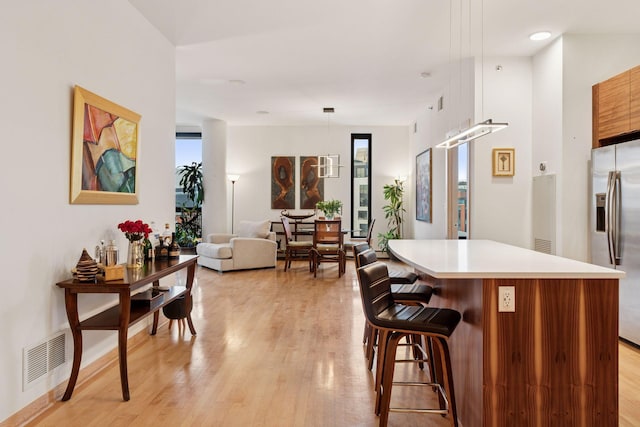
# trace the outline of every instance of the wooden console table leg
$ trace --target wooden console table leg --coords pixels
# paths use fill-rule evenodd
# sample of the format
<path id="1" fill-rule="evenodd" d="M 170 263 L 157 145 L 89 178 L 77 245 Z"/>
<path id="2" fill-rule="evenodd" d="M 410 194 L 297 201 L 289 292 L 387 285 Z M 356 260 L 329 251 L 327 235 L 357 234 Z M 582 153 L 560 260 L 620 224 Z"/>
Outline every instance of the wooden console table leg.
<path id="1" fill-rule="evenodd" d="M 119 293 L 120 307 L 120 323 L 118 331 L 119 360 L 121 381 L 123 400 L 128 401 L 130 400 L 130 396 L 128 382 L 127 359 L 127 343 L 128 327 L 130 318 L 131 300 L 130 290 L 128 289 Z"/>
<path id="2" fill-rule="evenodd" d="M 150 335 L 156 335 L 159 319 L 159 309 L 155 311 L 154 310 L 153 319 L 153 324 Z M 159 287 L 159 280 L 157 280 L 153 282 L 153 287 Z"/>
<path id="3" fill-rule="evenodd" d="M 186 307 L 192 307 L 192 295 L 191 291 L 195 275 L 196 263 L 193 263 L 188 266 L 187 271 L 187 279 L 186 284 L 187 290 L 185 298 L 185 303 Z M 191 309 L 186 314 L 187 321 L 191 334 L 195 336 L 197 334 L 191 318 Z"/>
<path id="4" fill-rule="evenodd" d="M 67 387 L 61 401 L 66 401 L 70 399 L 77 381 L 82 357 L 82 333 L 80 327 L 80 323 L 78 314 L 77 297 L 77 293 L 72 293 L 70 289 L 65 289 L 65 306 L 74 344 L 73 363 L 70 378 Z"/>
<path id="5" fill-rule="evenodd" d="M 159 309 L 155 311 L 153 315 L 153 324 L 150 335 L 156 335 L 159 321 Z"/>

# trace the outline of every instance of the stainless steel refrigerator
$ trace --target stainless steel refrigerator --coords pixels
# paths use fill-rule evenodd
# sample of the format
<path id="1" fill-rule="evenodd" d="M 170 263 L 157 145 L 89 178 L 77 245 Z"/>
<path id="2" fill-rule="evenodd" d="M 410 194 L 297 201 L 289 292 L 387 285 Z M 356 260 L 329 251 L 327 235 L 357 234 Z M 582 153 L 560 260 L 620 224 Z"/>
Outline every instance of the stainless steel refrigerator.
<path id="1" fill-rule="evenodd" d="M 620 281 L 620 317 L 619 336 L 640 346 L 640 140 L 595 149 L 592 151 L 591 244 L 592 263 L 625 271 L 627 276 Z"/>

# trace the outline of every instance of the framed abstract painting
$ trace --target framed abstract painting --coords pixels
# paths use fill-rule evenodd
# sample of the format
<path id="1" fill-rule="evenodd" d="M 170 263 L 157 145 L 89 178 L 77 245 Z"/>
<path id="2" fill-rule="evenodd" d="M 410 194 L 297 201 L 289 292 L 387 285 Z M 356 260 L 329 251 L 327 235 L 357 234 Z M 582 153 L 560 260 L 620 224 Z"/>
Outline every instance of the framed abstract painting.
<path id="1" fill-rule="evenodd" d="M 138 183 L 137 169 L 139 158 L 139 123 L 141 116 L 76 85 L 74 92 L 74 102 L 72 140 L 70 204 L 138 204 L 137 182 Z"/>
<path id="2" fill-rule="evenodd" d="M 291 156 L 275 156 L 271 158 L 271 168 L 272 172 L 271 185 L 271 209 L 295 209 L 295 157 Z"/>
<path id="3" fill-rule="evenodd" d="M 300 156 L 300 209 L 316 209 L 316 203 L 320 201 L 324 200 L 324 178 L 320 177 L 318 169 L 319 163 L 317 156 Z"/>
<path id="4" fill-rule="evenodd" d="M 416 156 L 416 220 L 432 223 L 432 201 L 431 180 L 432 176 L 431 169 L 431 149 L 427 149 Z"/>

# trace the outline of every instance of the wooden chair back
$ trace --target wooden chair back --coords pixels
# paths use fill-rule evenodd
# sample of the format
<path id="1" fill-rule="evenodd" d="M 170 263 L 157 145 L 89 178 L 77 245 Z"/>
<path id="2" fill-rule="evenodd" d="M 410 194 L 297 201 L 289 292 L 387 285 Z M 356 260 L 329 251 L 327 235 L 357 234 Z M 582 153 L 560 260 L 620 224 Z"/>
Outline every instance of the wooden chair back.
<path id="1" fill-rule="evenodd" d="M 293 238 L 290 226 L 289 219 L 285 216 L 281 216 L 281 220 L 287 243 L 293 240 Z"/>
<path id="2" fill-rule="evenodd" d="M 314 225 L 313 246 L 317 248 L 317 245 L 337 245 L 341 249 L 343 245 L 343 234 L 341 228 L 341 219 L 335 219 L 333 220 L 315 220 Z"/>

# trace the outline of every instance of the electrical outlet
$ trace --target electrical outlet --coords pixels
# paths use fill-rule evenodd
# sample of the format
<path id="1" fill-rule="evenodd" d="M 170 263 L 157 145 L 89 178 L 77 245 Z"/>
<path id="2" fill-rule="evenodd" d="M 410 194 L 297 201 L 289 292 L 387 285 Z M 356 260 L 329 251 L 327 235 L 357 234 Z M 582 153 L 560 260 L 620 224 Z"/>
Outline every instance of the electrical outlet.
<path id="1" fill-rule="evenodd" d="M 498 312 L 515 312 L 515 286 L 498 286 Z"/>

